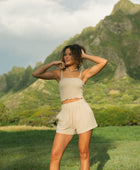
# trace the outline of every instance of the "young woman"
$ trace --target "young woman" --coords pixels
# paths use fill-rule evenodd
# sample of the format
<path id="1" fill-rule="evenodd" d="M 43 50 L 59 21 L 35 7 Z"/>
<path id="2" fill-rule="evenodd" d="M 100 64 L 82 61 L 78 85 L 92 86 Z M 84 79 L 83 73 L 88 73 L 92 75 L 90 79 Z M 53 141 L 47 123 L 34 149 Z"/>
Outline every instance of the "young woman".
<path id="1" fill-rule="evenodd" d="M 56 79 L 59 85 L 60 95 L 62 103 L 62 108 L 57 116 L 58 122 L 55 136 L 51 154 L 50 170 L 59 170 L 60 166 L 60 161 L 65 150 L 67 146 L 72 139 L 73 136 L 76 132 L 79 136 L 79 150 L 81 165 L 81 170 L 90 170 L 89 155 L 89 146 L 93 128 L 98 127 L 92 111 L 90 107 L 83 97 L 83 89 L 84 85 L 87 81 L 90 78 L 102 70 L 105 65 L 107 64 L 107 60 L 103 58 L 86 54 L 84 47 L 77 44 L 69 45 L 65 47 L 62 51 L 62 61 L 54 61 L 41 67 L 33 72 L 33 76 L 38 78 L 45 79 Z M 81 64 L 83 59 L 88 59 L 98 64 L 93 66 L 82 71 L 78 71 Z M 61 69 L 55 69 L 51 71 L 46 71 L 54 65 Z"/>

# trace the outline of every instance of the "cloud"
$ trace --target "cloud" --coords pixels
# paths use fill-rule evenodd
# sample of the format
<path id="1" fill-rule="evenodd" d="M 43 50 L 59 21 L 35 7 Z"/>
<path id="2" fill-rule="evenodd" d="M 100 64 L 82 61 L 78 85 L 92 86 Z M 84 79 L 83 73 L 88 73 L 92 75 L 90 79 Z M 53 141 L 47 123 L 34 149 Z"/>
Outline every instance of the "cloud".
<path id="1" fill-rule="evenodd" d="M 24 0 L 6 0 L 8 1 L 4 1 L 0 2 L 0 9 L 1 13 L 0 18 L 0 25 L 2 29 L 3 27 L 4 32 L 7 32 L 16 37 L 24 37 L 24 39 L 27 39 L 35 37 L 37 38 L 48 37 L 53 39 L 63 37 L 68 37 L 74 35 L 77 31 L 77 33 L 83 29 L 85 27 L 92 25 L 96 25 L 99 20 L 104 17 L 110 7 L 105 8 L 107 4 L 97 3 L 97 1 L 90 1 L 92 0 L 82 1 L 85 3 L 81 3 L 78 10 L 74 10 L 68 6 L 63 6 L 62 1 L 60 0 L 53 1 L 51 0 L 39 0 L 41 1 L 36 0 L 32 1 Z M 74 5 L 74 1 L 70 1 L 73 2 L 73 7 Z"/>
<path id="2" fill-rule="evenodd" d="M 39 0 L 41 1 L 36 0 L 32 1 L 24 0 L 8 0 L 6 1 L 2 1 L 0 5 L 1 16 L 0 17 L 1 22 L 0 23 L 7 31 L 16 36 L 31 36 L 37 34 L 36 36 L 46 35 L 47 36 L 51 34 L 51 36 L 58 37 L 69 34 L 74 34 L 76 30 L 77 31 L 85 26 L 88 26 L 92 24 L 95 25 L 99 19 L 100 18 L 104 16 L 108 11 L 111 5 L 109 6 L 104 3 L 100 0 L 101 2 L 90 0 L 84 1 L 79 5 L 79 9 L 78 10 L 74 10 L 71 8 L 64 6 L 63 5 L 61 0 L 51 1 L 53 0 Z M 115 0 L 111 2 L 114 2 L 118 0 Z M 73 3 L 74 5 L 74 0 Z"/>
<path id="3" fill-rule="evenodd" d="M 110 14 L 113 8 L 114 4 L 118 2 L 118 0 L 68 0 L 70 1 L 62 0 L 4 0 L 0 0 L 0 52 L 1 57 L 0 59 L 0 63 L 3 63 L 3 61 L 8 61 L 0 67 L 0 74 L 9 70 L 15 65 L 18 66 L 26 66 L 30 64 L 34 66 L 37 61 L 43 61 L 59 44 L 63 43 L 63 41 L 68 39 L 76 34 L 81 32 L 83 28 L 90 26 L 94 26 L 102 19 L 106 16 Z M 137 3 L 138 0 L 132 0 Z"/>

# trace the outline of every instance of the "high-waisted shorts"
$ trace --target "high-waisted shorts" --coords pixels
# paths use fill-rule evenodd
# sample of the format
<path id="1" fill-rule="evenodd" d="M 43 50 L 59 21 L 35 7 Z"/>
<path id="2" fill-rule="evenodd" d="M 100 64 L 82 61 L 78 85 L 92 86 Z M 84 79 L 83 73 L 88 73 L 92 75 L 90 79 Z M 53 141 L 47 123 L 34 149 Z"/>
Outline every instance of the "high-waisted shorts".
<path id="1" fill-rule="evenodd" d="M 90 130 L 98 126 L 97 125 L 94 115 L 94 114 L 88 103 L 84 100 L 86 99 L 80 99 L 80 100 L 64 104 L 62 104 L 61 110 L 58 114 L 56 118 L 58 119 L 57 127 L 56 131 L 57 133 L 66 134 L 80 134 Z"/>

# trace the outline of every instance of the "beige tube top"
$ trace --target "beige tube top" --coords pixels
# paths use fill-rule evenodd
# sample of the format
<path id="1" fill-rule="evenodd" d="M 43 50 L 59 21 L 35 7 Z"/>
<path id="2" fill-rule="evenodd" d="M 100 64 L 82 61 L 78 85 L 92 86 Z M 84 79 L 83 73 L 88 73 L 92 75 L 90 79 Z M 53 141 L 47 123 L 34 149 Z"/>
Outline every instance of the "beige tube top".
<path id="1" fill-rule="evenodd" d="M 59 82 L 59 89 L 61 101 L 63 101 L 67 99 L 83 98 L 83 91 L 84 83 L 81 79 L 81 73 L 80 71 L 80 76 L 76 78 L 75 77 L 73 78 L 63 78 L 63 72 L 61 69 L 61 80 Z"/>

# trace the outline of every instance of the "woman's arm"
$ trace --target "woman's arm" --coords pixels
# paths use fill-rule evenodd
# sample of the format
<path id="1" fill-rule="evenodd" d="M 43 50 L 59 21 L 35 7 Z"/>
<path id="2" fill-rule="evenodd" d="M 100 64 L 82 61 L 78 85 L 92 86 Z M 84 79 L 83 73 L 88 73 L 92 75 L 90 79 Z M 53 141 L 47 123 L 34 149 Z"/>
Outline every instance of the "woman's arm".
<path id="1" fill-rule="evenodd" d="M 87 59 L 92 61 L 96 63 L 98 63 L 90 68 L 84 70 L 83 72 L 83 76 L 84 78 L 83 79 L 85 83 L 89 78 L 93 76 L 102 70 L 105 65 L 107 64 L 108 60 L 97 56 L 87 55 L 89 54 L 84 53 L 83 49 L 82 52 L 82 57 L 83 59 Z"/>
<path id="2" fill-rule="evenodd" d="M 58 71 L 56 70 L 47 71 L 48 69 L 54 65 L 55 65 L 60 68 L 62 69 L 66 66 L 65 65 L 63 61 L 55 61 L 53 62 L 52 62 L 41 67 L 34 71 L 32 74 L 34 77 L 44 79 L 49 79 L 47 80 L 52 79 L 58 79 L 58 73 L 57 75 Z"/>

